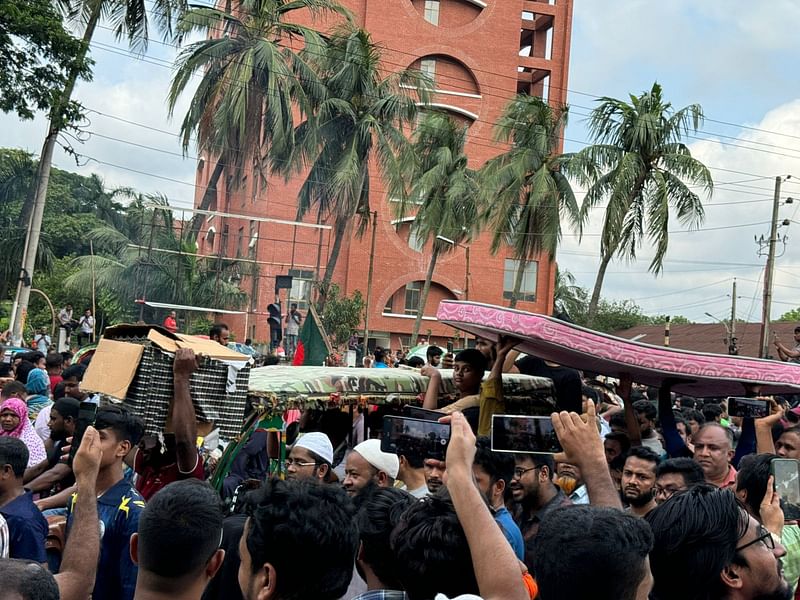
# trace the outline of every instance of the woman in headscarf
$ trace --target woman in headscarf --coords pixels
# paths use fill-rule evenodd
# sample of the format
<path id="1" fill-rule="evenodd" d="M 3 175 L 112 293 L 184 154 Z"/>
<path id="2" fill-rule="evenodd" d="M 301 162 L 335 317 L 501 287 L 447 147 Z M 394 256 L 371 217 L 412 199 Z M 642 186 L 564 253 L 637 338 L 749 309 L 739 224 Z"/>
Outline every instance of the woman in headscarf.
<path id="1" fill-rule="evenodd" d="M 26 384 L 26 390 L 28 394 L 26 400 L 28 416 L 33 422 L 40 411 L 52 404 L 49 397 L 49 392 L 50 388 L 48 375 L 44 370 L 37 368 L 29 372 Z"/>
<path id="2" fill-rule="evenodd" d="M 34 430 L 28 417 L 28 411 L 25 402 L 17 398 L 9 398 L 0 405 L 0 436 L 7 436 L 19 438 L 25 443 L 29 451 L 28 468 L 38 464 L 46 459 L 46 454 L 42 440 Z"/>

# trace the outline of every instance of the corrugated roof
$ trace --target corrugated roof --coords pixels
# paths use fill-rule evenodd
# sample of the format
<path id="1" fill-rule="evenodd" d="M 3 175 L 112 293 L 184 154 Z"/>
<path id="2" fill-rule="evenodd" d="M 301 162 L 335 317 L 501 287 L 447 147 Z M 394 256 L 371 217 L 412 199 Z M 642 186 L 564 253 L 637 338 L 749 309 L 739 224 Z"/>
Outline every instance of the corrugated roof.
<path id="1" fill-rule="evenodd" d="M 720 323 L 711 324 L 670 324 L 670 347 L 700 352 L 723 354 L 727 354 L 728 348 L 726 340 L 727 334 L 725 327 Z M 736 323 L 736 336 L 738 340 L 739 355 L 743 356 L 758 357 L 760 340 L 759 341 L 761 323 Z M 654 345 L 664 345 L 664 325 L 644 325 L 613 332 L 612 335 L 625 339 L 635 339 L 643 343 Z M 770 351 L 774 353 L 772 342 L 772 331 L 777 332 L 782 342 L 789 347 L 795 347 L 793 335 L 794 329 L 798 324 L 794 322 L 775 322 L 770 325 Z M 776 352 L 773 357 L 778 358 Z"/>

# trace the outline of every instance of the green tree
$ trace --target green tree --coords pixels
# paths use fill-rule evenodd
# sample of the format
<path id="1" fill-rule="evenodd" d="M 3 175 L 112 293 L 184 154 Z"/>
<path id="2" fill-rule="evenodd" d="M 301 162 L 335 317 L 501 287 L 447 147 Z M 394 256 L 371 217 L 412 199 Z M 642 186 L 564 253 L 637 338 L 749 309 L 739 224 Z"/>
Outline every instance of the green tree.
<path id="1" fill-rule="evenodd" d="M 436 266 L 439 257 L 454 250 L 459 243 L 471 238 L 475 232 L 478 221 L 478 193 L 479 189 L 476 172 L 469 168 L 465 151 L 466 127 L 459 125 L 450 117 L 442 113 L 430 112 L 418 125 L 413 136 L 413 143 L 404 154 L 401 168 L 407 175 L 410 181 L 410 194 L 398 203 L 398 218 L 403 219 L 409 210 L 416 211 L 410 228 L 425 245 L 431 244 L 431 254 L 425 281 L 421 294 L 409 346 L 415 347 Z"/>
<path id="2" fill-rule="evenodd" d="M 600 248 L 601 259 L 588 310 L 588 323 L 593 323 L 598 310 L 601 290 L 608 264 L 615 257 L 633 260 L 644 239 L 648 239 L 655 253 L 649 267 L 656 275 L 662 270 L 669 239 L 670 211 L 674 211 L 680 224 L 693 228 L 700 226 L 704 219 L 704 209 L 699 196 L 689 186 L 697 186 L 709 194 L 713 191 L 713 181 L 708 168 L 692 156 L 682 138 L 699 128 L 703 120 L 702 108 L 695 104 L 676 110 L 663 99 L 661 85 L 654 83 L 651 90 L 630 98 L 630 103 L 604 96 L 589 118 L 589 128 L 595 143 L 573 156 L 572 165 L 589 185 L 581 210 L 581 218 L 585 222 L 589 210 L 606 200 Z"/>
<path id="3" fill-rule="evenodd" d="M 182 37 L 199 33 L 204 39 L 190 44 L 179 54 L 168 98 L 169 112 L 171 116 L 179 99 L 187 90 L 195 88 L 195 75 L 201 76 L 181 125 L 181 136 L 184 153 L 190 149 L 195 135 L 200 153 L 215 161 L 198 208 L 207 210 L 215 203 L 219 180 L 225 172 L 232 187 L 239 184 L 243 170 L 252 165 L 255 176 L 262 176 L 268 165 L 267 150 L 287 154 L 293 143 L 294 110 L 303 114 L 308 106 L 303 89 L 313 89 L 317 84 L 317 75 L 287 42 L 299 38 L 308 53 L 322 53 L 323 39 L 315 29 L 297 24 L 301 11 L 315 17 L 338 15 L 349 17 L 349 13 L 335 0 L 242 0 L 233 8 L 229 2 L 224 8 L 192 7 L 180 20 L 178 30 Z M 205 218 L 200 214 L 194 218 L 192 229 L 195 238 Z"/>
<path id="4" fill-rule="evenodd" d="M 495 127 L 495 137 L 499 142 L 510 144 L 508 150 L 487 162 L 481 170 L 484 215 L 493 233 L 491 250 L 495 253 L 506 244 L 510 245 L 518 263 L 510 306 L 515 307 L 518 301 L 526 265 L 540 253 L 546 252 L 553 260 L 562 234 L 562 219 L 574 227 L 580 227 L 579 208 L 570 184 L 564 172 L 569 163 L 558 151 L 561 136 L 567 120 L 567 107 L 554 109 L 539 97 L 520 94 L 509 103 Z"/>
<path id="5" fill-rule="evenodd" d="M 347 343 L 353 331 L 357 329 L 363 320 L 366 304 L 360 291 L 356 290 L 349 297 L 340 293 L 340 289 L 336 284 L 332 284 L 329 289 L 327 301 L 321 318 L 326 332 L 335 347 L 341 347 Z"/>
<path id="6" fill-rule="evenodd" d="M 781 315 L 777 320 L 780 322 L 795 322 L 800 321 L 800 306 L 799 308 L 793 309 Z"/>
<path id="7" fill-rule="evenodd" d="M 370 197 L 371 164 L 377 165 L 387 185 L 402 189 L 403 174 L 398 154 L 408 143 L 404 130 L 417 116 L 416 97 L 426 102 L 429 80 L 416 70 L 406 70 L 386 74 L 381 61 L 381 51 L 372 42 L 368 31 L 348 27 L 336 31 L 329 41 L 325 53 L 309 54 L 309 63 L 318 74 L 323 86 L 306 94 L 313 101 L 313 112 L 295 129 L 295 146 L 289 158 L 281 164 L 287 178 L 304 169 L 308 171 L 299 193 L 297 218 L 301 219 L 309 212 L 316 211 L 321 220 L 333 221 L 333 242 L 320 286 L 320 307 L 324 305 L 343 242 L 354 222 L 357 236 L 362 236 L 371 218 Z"/>
<path id="8" fill-rule="evenodd" d="M 554 294 L 554 299 L 553 314 L 557 316 L 570 318 L 582 312 L 582 305 L 587 300 L 585 290 L 577 285 L 575 277 L 570 271 L 556 266 L 556 272 Z"/>

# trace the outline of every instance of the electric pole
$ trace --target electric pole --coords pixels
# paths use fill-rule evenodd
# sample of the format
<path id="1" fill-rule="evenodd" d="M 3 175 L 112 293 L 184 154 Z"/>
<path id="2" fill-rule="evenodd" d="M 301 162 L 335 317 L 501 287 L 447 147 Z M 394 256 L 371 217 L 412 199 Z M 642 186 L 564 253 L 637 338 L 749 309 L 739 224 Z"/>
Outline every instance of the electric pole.
<path id="1" fill-rule="evenodd" d="M 364 329 L 363 356 L 367 356 L 368 350 L 369 326 L 370 307 L 372 292 L 372 285 L 374 269 L 374 259 L 376 240 L 377 224 L 378 220 L 377 211 L 373 211 L 372 216 L 372 231 L 368 272 L 368 279 L 366 295 L 366 305 L 364 319 L 365 326 Z M 363 365 L 356 365 L 357 367 Z"/>
<path id="2" fill-rule="evenodd" d="M 767 358 L 769 354 L 769 346 L 768 333 L 771 311 L 772 289 L 776 241 L 777 243 L 778 214 L 780 202 L 780 194 L 782 178 L 779 176 L 775 178 L 775 187 L 773 203 L 772 217 L 770 227 L 770 231 L 768 255 L 765 269 L 762 311 L 762 316 L 759 358 Z"/>
<path id="3" fill-rule="evenodd" d="M 731 355 L 737 355 L 738 351 L 736 333 L 736 312 L 737 290 L 737 283 L 735 277 L 732 284 L 732 294 L 731 313 L 728 346 L 729 346 L 728 353 Z"/>

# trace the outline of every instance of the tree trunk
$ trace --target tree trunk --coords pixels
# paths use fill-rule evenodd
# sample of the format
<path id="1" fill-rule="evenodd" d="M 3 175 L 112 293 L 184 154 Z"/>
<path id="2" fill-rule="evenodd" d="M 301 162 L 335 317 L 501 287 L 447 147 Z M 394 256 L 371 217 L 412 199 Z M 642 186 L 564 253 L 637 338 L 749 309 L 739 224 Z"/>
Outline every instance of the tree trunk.
<path id="1" fill-rule="evenodd" d="M 24 317 L 27 311 L 33 279 L 41 229 L 52 164 L 53 153 L 60 134 L 64 126 L 63 119 L 65 110 L 70 101 L 76 85 L 79 73 L 75 68 L 69 74 L 64 88 L 50 113 L 48 130 L 39 159 L 34 193 L 30 195 L 33 200 L 20 272 L 20 278 L 11 317 L 13 324 L 12 338 L 16 344 L 21 342 Z M 97 2 L 90 16 L 82 39 L 83 43 L 82 58 L 85 56 L 101 15 L 101 4 Z"/>
<path id="2" fill-rule="evenodd" d="M 328 292 L 340 253 L 343 239 L 345 235 L 347 227 L 347 220 L 343 218 L 337 218 L 334 227 L 334 242 L 329 255 L 325 270 L 325 274 L 320 285 L 317 307 L 317 311 L 322 315 L 327 298 Z"/>
<path id="3" fill-rule="evenodd" d="M 209 178 L 205 191 L 198 208 L 201 210 L 208 210 L 217 196 L 217 186 L 220 178 L 224 170 L 224 165 L 221 158 L 218 158 L 217 162 Z M 190 240 L 196 241 L 202 226 L 206 218 L 204 214 L 195 214 L 191 222 L 191 229 L 189 235 Z"/>
<path id="4" fill-rule="evenodd" d="M 516 307 L 519 298 L 522 282 L 524 278 L 524 273 L 528 260 L 524 257 L 518 258 L 519 265 L 516 273 L 514 286 L 509 306 L 512 309 Z"/>
<path id="5" fill-rule="evenodd" d="M 591 298 L 587 314 L 587 326 L 591 328 L 594 324 L 599 303 L 601 290 L 608 265 L 614 252 L 611 252 L 601 258 L 601 262 L 598 271 Z"/>
<path id="6" fill-rule="evenodd" d="M 411 336 L 410 347 L 416 346 L 423 315 L 430 289 L 433 275 L 438 258 L 439 252 L 436 240 L 434 240 L 433 252 L 430 261 L 426 278 L 420 297 L 420 301 Z"/>

